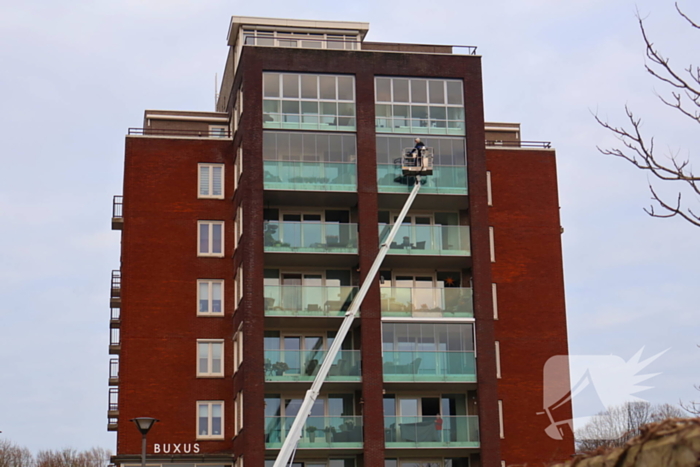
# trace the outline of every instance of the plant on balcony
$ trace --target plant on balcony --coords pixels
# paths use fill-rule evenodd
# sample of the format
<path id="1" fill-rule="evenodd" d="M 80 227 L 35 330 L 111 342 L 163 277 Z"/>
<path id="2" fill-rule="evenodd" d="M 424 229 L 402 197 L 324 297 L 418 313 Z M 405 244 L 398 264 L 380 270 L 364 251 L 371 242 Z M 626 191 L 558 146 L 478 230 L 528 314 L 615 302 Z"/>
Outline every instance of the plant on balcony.
<path id="1" fill-rule="evenodd" d="M 272 368 L 272 364 L 270 360 L 271 359 L 265 359 L 264 366 L 264 370 L 266 375 L 270 374 Z"/>
<path id="2" fill-rule="evenodd" d="M 290 367 L 284 362 L 277 362 L 271 366 L 277 376 L 282 376 L 286 370 L 287 371 Z"/>
<path id="3" fill-rule="evenodd" d="M 325 433 L 325 439 L 327 443 L 331 443 L 333 436 L 336 432 L 335 428 L 331 426 L 326 426 L 323 430 Z"/>
<path id="4" fill-rule="evenodd" d="M 309 426 L 306 428 L 307 434 L 308 432 L 310 442 L 315 442 L 317 428 L 314 426 Z"/>

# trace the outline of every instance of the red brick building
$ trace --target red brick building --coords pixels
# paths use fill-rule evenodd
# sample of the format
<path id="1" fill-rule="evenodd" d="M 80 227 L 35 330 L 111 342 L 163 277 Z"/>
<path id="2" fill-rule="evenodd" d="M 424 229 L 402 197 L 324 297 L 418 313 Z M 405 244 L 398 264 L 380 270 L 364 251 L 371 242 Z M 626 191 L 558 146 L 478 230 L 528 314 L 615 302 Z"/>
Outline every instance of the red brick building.
<path id="1" fill-rule="evenodd" d="M 142 129 L 130 129 L 126 142 L 123 197 L 115 197 L 113 228 L 122 231 L 121 267 L 112 273 L 109 430 L 117 431 L 116 465 L 140 464 L 141 436 L 129 419 L 145 416 L 160 419 L 148 435 L 149 466 L 270 466 L 352 299 L 377 254 L 380 240 L 401 208 L 415 180 L 402 176 L 396 161 L 417 136 L 434 151 L 435 174 L 427 178 L 366 299 L 307 423 L 295 457 L 296 466 L 435 467 L 534 465 L 567 458 L 574 450 L 570 431 L 557 441 L 544 433 L 550 422 L 543 406 L 543 368 L 549 357 L 568 354 L 563 282 L 555 155 L 548 143 L 522 142 L 518 124 L 484 123 L 481 64 L 476 48 L 365 42 L 368 24 L 233 17 L 228 40 L 230 50 L 216 112 L 146 111 Z M 571 418 L 569 404 L 556 415 L 560 422 Z M 568 388 L 567 375 L 558 383 Z"/>

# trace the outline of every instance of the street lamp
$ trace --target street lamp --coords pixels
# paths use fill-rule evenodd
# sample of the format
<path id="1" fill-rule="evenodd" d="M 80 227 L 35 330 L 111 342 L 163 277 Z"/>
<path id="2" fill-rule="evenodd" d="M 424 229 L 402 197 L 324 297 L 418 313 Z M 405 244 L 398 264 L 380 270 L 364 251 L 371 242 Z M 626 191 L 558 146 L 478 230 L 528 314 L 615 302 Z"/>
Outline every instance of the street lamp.
<path id="1" fill-rule="evenodd" d="M 146 437 L 148 433 L 155 423 L 159 421 L 157 419 L 149 417 L 139 417 L 129 420 L 136 424 L 137 428 L 142 435 L 142 445 L 141 466 L 144 467 L 146 466 Z"/>

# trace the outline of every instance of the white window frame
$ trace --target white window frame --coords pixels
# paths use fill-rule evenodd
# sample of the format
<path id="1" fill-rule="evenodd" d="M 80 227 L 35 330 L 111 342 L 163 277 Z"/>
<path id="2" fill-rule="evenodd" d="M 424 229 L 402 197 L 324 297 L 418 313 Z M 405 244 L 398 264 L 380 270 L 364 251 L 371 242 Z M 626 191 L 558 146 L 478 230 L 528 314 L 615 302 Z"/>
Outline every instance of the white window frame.
<path id="1" fill-rule="evenodd" d="M 486 174 L 487 190 L 487 205 L 489 206 L 493 206 L 492 191 L 491 172 L 487 170 Z"/>
<path id="2" fill-rule="evenodd" d="M 225 408 L 224 401 L 196 401 L 196 439 L 224 439 L 225 427 Z M 221 405 L 221 434 L 214 435 L 212 434 L 205 434 L 207 435 L 200 434 L 200 419 L 199 415 L 200 407 L 204 405 L 208 406 L 208 420 L 207 433 L 211 433 L 212 429 L 212 407 L 215 405 Z"/>
<path id="3" fill-rule="evenodd" d="M 229 125 L 209 125 L 209 136 L 215 138 L 230 138 L 229 131 Z"/>
<path id="4" fill-rule="evenodd" d="M 241 264 L 237 271 L 235 282 L 235 303 L 237 309 L 243 297 L 243 268 Z"/>
<path id="5" fill-rule="evenodd" d="M 197 221 L 197 256 L 202 257 L 224 257 L 225 237 L 225 221 L 219 221 L 209 220 Z M 213 236 L 212 234 L 214 225 L 221 225 L 221 238 L 220 253 L 213 253 Z M 208 226 L 208 236 L 209 240 L 208 245 L 208 251 L 204 252 L 200 251 L 201 235 L 201 226 L 206 225 Z"/>
<path id="6" fill-rule="evenodd" d="M 498 406 L 499 428 L 499 433 L 500 439 L 504 439 L 505 438 L 504 433 L 504 419 L 503 406 L 503 402 L 502 400 L 498 400 Z"/>
<path id="7" fill-rule="evenodd" d="M 375 76 L 375 105 L 384 105 L 389 106 L 391 115 L 389 117 L 383 116 L 375 116 L 376 120 L 388 119 L 393 122 L 387 126 L 377 126 L 375 121 L 375 128 L 388 128 L 392 131 L 378 131 L 378 133 L 397 134 L 424 134 L 452 136 L 466 136 L 466 121 L 465 98 L 462 79 L 449 79 L 418 77 L 392 76 Z M 426 81 L 426 102 L 414 102 L 410 84 L 412 80 Z M 395 80 L 408 80 L 408 102 L 394 100 L 394 86 Z M 447 82 L 458 82 L 462 85 L 460 88 L 462 104 L 451 104 L 447 102 L 448 98 Z M 441 81 L 445 103 L 430 102 L 429 81 Z M 390 80 L 390 100 L 379 100 L 377 80 L 386 79 Z M 414 118 L 411 114 L 411 109 L 414 105 L 428 108 L 428 116 L 424 118 Z M 400 117 L 394 117 L 394 108 L 397 105 L 409 107 L 409 114 L 408 118 Z M 430 107 L 435 108 L 445 108 L 445 118 L 431 118 Z M 463 116 L 461 120 L 449 119 L 449 108 L 462 109 Z M 449 125 L 453 122 L 458 122 L 462 124 L 459 132 L 450 133 L 447 129 L 456 128 Z M 404 121 L 408 125 L 398 127 L 394 126 L 393 118 Z M 416 126 L 412 124 L 417 120 L 424 120 L 427 126 Z M 445 127 L 433 126 L 438 122 L 445 122 Z M 396 132 L 394 128 L 402 128 Z"/>
<path id="8" fill-rule="evenodd" d="M 208 163 L 198 163 L 198 178 L 197 199 L 224 199 L 224 194 L 225 190 L 224 183 L 225 178 L 224 173 L 225 168 L 224 164 Z M 213 169 L 216 168 L 221 168 L 221 195 L 216 195 L 212 194 L 214 184 Z M 206 190 L 208 194 L 202 194 L 201 174 L 204 169 L 209 170 L 209 185 Z"/>
<path id="9" fill-rule="evenodd" d="M 500 349 L 500 343 L 499 341 L 495 341 L 495 348 L 496 370 L 496 375 L 497 379 L 501 378 L 501 370 Z"/>
<path id="10" fill-rule="evenodd" d="M 243 416 L 244 410 L 243 397 L 243 393 L 239 392 L 234 400 L 234 408 L 235 412 L 234 417 L 234 437 L 239 434 L 243 427 Z"/>
<path id="11" fill-rule="evenodd" d="M 199 279 L 197 282 L 197 295 L 196 312 L 198 316 L 213 317 L 224 317 L 224 285 L 225 281 L 220 279 Z M 213 284 L 219 284 L 221 288 L 221 312 L 213 312 Z M 200 309 L 200 303 L 203 298 L 201 295 L 201 284 L 207 284 L 207 291 L 208 295 L 206 298 L 208 305 L 209 312 L 202 312 Z"/>
<path id="12" fill-rule="evenodd" d="M 219 378 L 224 377 L 224 363 L 225 345 L 223 339 L 197 339 L 197 354 L 196 369 L 197 377 L 206 377 L 210 378 L 214 377 Z M 221 371 L 216 373 L 212 372 L 213 360 L 212 355 L 213 345 L 220 345 L 221 349 L 220 356 L 221 360 L 220 365 Z M 201 372 L 200 365 L 200 345 L 208 343 L 207 360 L 207 372 Z"/>
<path id="13" fill-rule="evenodd" d="M 494 321 L 499 319 L 498 304 L 497 289 L 497 285 L 496 283 L 492 283 L 492 297 L 493 313 L 493 317 Z"/>
<path id="14" fill-rule="evenodd" d="M 233 340 L 233 355 L 234 375 L 242 365 L 243 361 L 243 337 L 242 324 L 234 335 Z"/>

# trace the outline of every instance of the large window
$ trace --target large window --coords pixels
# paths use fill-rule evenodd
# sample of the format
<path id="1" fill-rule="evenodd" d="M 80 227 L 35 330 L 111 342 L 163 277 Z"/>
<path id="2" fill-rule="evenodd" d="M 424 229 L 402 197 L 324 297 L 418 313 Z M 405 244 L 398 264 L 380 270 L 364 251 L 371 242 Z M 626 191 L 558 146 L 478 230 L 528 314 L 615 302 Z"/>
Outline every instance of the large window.
<path id="1" fill-rule="evenodd" d="M 382 326 L 383 337 L 382 341 L 383 351 L 436 351 L 469 352 L 474 351 L 473 325 L 469 323 L 454 323 L 446 324 L 424 323 L 398 323 L 384 322 Z"/>
<path id="2" fill-rule="evenodd" d="M 223 190 L 223 174 L 224 168 L 223 164 L 198 164 L 199 174 L 199 181 L 198 198 L 212 198 L 221 199 L 224 197 Z"/>
<path id="3" fill-rule="evenodd" d="M 223 413 L 224 401 L 202 401 L 197 403 L 197 439 L 224 439 L 223 426 Z"/>
<path id="4" fill-rule="evenodd" d="M 198 280 L 197 283 L 198 303 L 197 314 L 207 316 L 223 316 L 223 280 Z"/>
<path id="5" fill-rule="evenodd" d="M 421 139 L 425 145 L 433 149 L 434 157 L 434 166 L 433 175 L 422 178 L 423 192 L 429 193 L 452 194 L 467 194 L 466 144 L 464 137 L 442 137 L 430 136 Z M 379 192 L 403 192 L 411 189 L 414 184 L 414 177 L 402 175 L 400 160 L 403 148 L 411 148 L 415 145 L 413 137 L 381 135 L 376 137 L 378 188 Z"/>
<path id="6" fill-rule="evenodd" d="M 356 175 L 356 166 L 357 152 L 355 135 L 351 134 L 266 131 L 263 138 L 264 184 L 267 189 L 280 189 L 326 191 L 355 191 L 357 186 Z"/>
<path id="7" fill-rule="evenodd" d="M 376 127 L 377 132 L 422 134 L 465 135 L 463 85 L 462 80 L 419 79 L 375 77 Z"/>
<path id="8" fill-rule="evenodd" d="M 304 129 L 311 130 L 354 131 L 356 127 L 355 110 L 355 84 L 353 76 L 276 73 L 263 73 L 263 128 Z"/>
<path id="9" fill-rule="evenodd" d="M 223 233 L 224 221 L 198 221 L 198 256 L 215 256 L 219 257 L 223 256 L 223 246 L 224 242 L 223 237 Z"/>
<path id="10" fill-rule="evenodd" d="M 197 376 L 202 377 L 224 377 L 223 362 L 223 350 L 224 344 L 223 340 L 197 340 Z"/>

